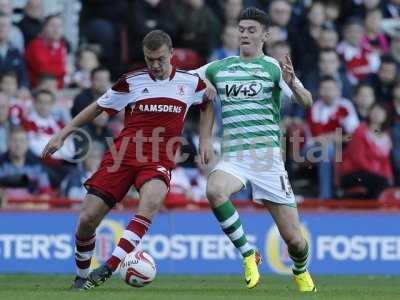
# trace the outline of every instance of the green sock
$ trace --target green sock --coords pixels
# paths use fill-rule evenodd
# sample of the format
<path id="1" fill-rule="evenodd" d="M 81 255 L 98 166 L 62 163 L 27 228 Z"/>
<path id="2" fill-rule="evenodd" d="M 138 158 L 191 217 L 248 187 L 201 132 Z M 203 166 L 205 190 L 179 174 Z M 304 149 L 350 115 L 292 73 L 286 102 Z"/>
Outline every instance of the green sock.
<path id="1" fill-rule="evenodd" d="M 229 238 L 237 249 L 238 249 L 244 258 L 254 253 L 254 249 L 249 245 L 240 220 L 239 215 L 236 210 L 231 201 L 228 200 L 220 206 L 213 208 L 213 212 L 220 224 L 224 232 Z"/>
<path id="2" fill-rule="evenodd" d="M 291 259 L 292 259 L 294 263 L 293 270 L 293 274 L 298 275 L 305 272 L 307 268 L 309 255 L 309 247 L 307 241 L 306 244 L 305 248 L 301 251 L 291 250 L 289 248 L 289 255 Z"/>

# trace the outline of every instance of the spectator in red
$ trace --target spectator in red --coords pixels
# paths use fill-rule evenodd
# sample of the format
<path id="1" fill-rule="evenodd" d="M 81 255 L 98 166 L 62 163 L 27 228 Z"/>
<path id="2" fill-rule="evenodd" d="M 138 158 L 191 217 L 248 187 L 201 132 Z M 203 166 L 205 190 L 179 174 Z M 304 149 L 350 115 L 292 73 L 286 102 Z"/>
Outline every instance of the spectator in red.
<path id="1" fill-rule="evenodd" d="M 34 95 L 34 102 L 33 108 L 26 120 L 22 122 L 24 128 L 27 130 L 29 138 L 29 147 L 33 154 L 39 156 L 47 143 L 54 134 L 61 130 L 65 125 L 57 121 L 52 114 L 52 112 L 56 100 L 55 96 L 52 92 L 45 90 L 38 90 Z M 68 145 L 64 149 L 62 149 L 52 157 L 56 159 L 72 159 L 74 154 L 73 152 L 74 146 Z"/>
<path id="2" fill-rule="evenodd" d="M 391 185 L 393 178 L 390 156 L 392 148 L 392 144 L 390 136 L 385 130 L 385 123 L 387 123 L 387 112 L 384 106 L 377 103 L 372 106 L 367 123 L 361 123 L 354 133 L 343 154 L 343 163 L 340 164 L 338 169 L 341 179 L 341 185 L 344 189 L 356 186 L 363 186 L 366 190 L 366 198 L 377 199 L 382 190 Z"/>
<path id="3" fill-rule="evenodd" d="M 26 51 L 26 58 L 32 87 L 34 88 L 38 85 L 40 77 L 43 75 L 48 74 L 56 76 L 59 90 L 64 86 L 64 76 L 66 75 L 67 59 L 67 49 L 63 37 L 64 32 L 63 23 L 61 16 L 57 14 L 58 15 L 51 15 L 46 18 L 44 22 L 43 29 L 39 37 L 32 40 L 29 44 Z"/>
<path id="4" fill-rule="evenodd" d="M 366 15 L 364 23 L 365 29 L 365 33 L 362 39 L 361 44 L 362 48 L 368 49 L 373 52 L 377 52 L 380 56 L 389 52 L 389 42 L 385 35 L 381 32 L 382 22 L 382 13 L 380 9 L 373 9 L 375 10 L 368 11 Z"/>
<path id="5" fill-rule="evenodd" d="M 341 93 L 336 80 L 330 76 L 325 76 L 321 79 L 319 91 L 320 99 L 312 104 L 311 110 L 308 116 L 308 122 L 312 136 L 317 137 L 333 133 L 338 128 L 342 128 L 347 133 L 351 133 L 356 129 L 359 124 L 359 121 L 353 105 L 349 100 L 341 97 Z"/>
<path id="6" fill-rule="evenodd" d="M 332 76 L 326 76 L 321 79 L 319 91 L 320 99 L 314 102 L 308 115 L 307 121 L 312 137 L 307 143 L 306 152 L 306 156 L 307 160 L 317 163 L 318 167 L 319 187 L 319 197 L 322 199 L 329 199 L 333 197 L 333 177 L 334 163 L 336 151 L 335 147 L 341 140 L 342 135 L 338 136 L 337 129 L 342 129 L 344 133 L 351 134 L 359 126 L 359 121 L 353 105 L 349 100 L 342 98 L 337 82 Z"/>
<path id="7" fill-rule="evenodd" d="M 372 52 L 368 49 L 360 47 L 364 33 L 364 28 L 361 20 L 354 18 L 350 18 L 344 26 L 343 35 L 343 40 L 339 44 L 337 48 L 338 53 L 343 57 L 348 75 L 353 84 L 355 84 L 364 79 L 370 74 L 377 71 L 379 67 L 379 54 Z"/>
<path id="8" fill-rule="evenodd" d="M 22 120 L 22 125 L 28 133 L 29 141 L 29 148 L 32 153 L 37 156 L 43 151 L 44 147 L 50 139 L 52 135 L 58 132 L 64 127 L 64 123 L 54 116 L 54 109 L 57 100 L 55 94 L 49 90 L 39 89 L 34 94 L 34 99 L 32 109 L 28 116 Z M 75 168 L 72 163 L 76 153 L 73 139 L 67 141 L 65 145 L 52 157 L 43 161 L 47 169 L 50 179 L 51 184 L 54 188 L 58 188 L 61 182 L 68 173 Z"/>

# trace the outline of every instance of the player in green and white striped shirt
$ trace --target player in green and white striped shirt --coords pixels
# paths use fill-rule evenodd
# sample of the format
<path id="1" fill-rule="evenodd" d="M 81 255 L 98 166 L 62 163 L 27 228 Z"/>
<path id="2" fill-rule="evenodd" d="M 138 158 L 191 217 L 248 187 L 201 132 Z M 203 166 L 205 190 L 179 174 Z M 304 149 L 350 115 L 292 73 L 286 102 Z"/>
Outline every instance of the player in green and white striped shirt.
<path id="1" fill-rule="evenodd" d="M 262 47 L 268 36 L 268 18 L 264 12 L 252 7 L 244 10 L 239 17 L 238 27 L 240 34 L 240 57 L 234 56 L 221 60 L 212 62 L 195 71 L 200 77 L 208 79 L 215 87 L 221 100 L 224 137 L 222 147 L 222 159 L 208 177 L 207 196 L 216 217 L 220 223 L 223 230 L 243 256 L 244 260 L 245 278 L 248 288 L 254 288 L 259 281 L 258 265 L 261 257 L 248 243 L 238 213 L 229 198 L 232 194 L 242 189 L 248 180 L 252 187 L 254 201 L 264 204 L 271 214 L 276 223 L 282 237 L 288 247 L 289 254 L 294 263 L 293 270 L 294 278 L 300 291 L 316 291 L 315 285 L 307 269 L 309 254 L 308 245 L 301 233 L 299 219 L 294 196 L 285 170 L 281 152 L 280 110 L 281 106 L 280 99 L 282 91 L 295 101 L 307 106 L 312 104 L 311 94 L 306 90 L 295 76 L 292 64 L 288 55 L 285 62 L 280 63 L 274 59 L 263 54 Z M 200 153 L 203 163 L 212 157 L 211 133 L 214 115 L 211 105 L 201 114 L 200 135 Z"/>

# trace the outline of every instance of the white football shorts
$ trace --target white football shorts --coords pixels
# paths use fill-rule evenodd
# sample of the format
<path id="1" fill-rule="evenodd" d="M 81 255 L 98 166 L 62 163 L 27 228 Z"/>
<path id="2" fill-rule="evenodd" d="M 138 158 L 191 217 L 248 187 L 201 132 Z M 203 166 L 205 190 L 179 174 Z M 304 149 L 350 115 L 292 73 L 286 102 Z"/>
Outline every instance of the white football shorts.
<path id="1" fill-rule="evenodd" d="M 296 207 L 296 202 L 284 165 L 281 154 L 279 153 L 267 160 L 242 159 L 232 158 L 222 158 L 210 173 L 219 170 L 227 173 L 237 178 L 246 186 L 247 182 L 251 184 L 253 201 L 262 204 L 266 201 L 270 201 L 276 203 Z"/>

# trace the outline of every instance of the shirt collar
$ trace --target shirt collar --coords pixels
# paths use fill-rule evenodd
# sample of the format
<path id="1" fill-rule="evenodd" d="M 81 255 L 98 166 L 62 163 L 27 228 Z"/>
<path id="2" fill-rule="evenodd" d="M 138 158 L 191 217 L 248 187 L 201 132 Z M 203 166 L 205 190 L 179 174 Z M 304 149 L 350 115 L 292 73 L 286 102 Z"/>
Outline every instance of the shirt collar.
<path id="1" fill-rule="evenodd" d="M 171 73 L 169 77 L 169 81 L 171 81 L 174 77 L 176 73 L 176 68 L 177 67 L 173 66 L 172 67 Z M 158 81 L 157 80 L 151 73 L 150 71 L 149 74 L 150 78 L 154 81 Z"/>

